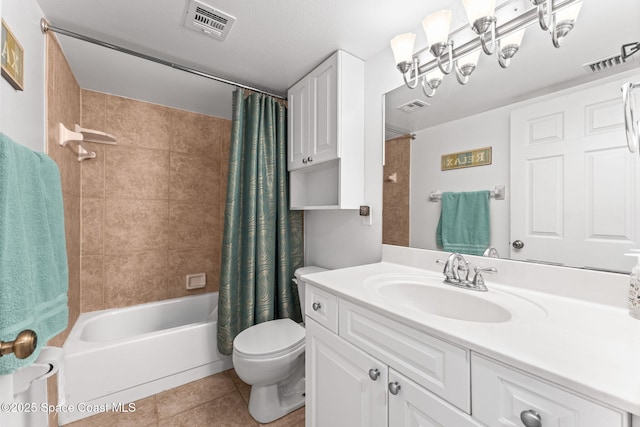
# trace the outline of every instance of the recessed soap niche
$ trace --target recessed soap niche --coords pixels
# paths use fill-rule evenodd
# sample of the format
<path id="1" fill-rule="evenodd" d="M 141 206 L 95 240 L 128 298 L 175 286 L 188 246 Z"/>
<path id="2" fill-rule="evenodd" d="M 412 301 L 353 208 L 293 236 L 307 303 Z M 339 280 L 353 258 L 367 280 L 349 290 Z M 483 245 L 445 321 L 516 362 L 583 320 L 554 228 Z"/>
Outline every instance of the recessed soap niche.
<path id="1" fill-rule="evenodd" d="M 96 158 L 96 153 L 88 150 L 82 145 L 82 142 L 89 142 L 102 144 L 117 145 L 116 138 L 112 135 L 101 131 L 84 128 L 76 124 L 73 131 L 66 128 L 63 123 L 59 123 L 58 136 L 59 145 L 65 147 L 71 142 L 73 141 L 77 142 L 77 149 L 75 152 L 78 157 L 78 161 L 82 161 L 88 159 Z"/>

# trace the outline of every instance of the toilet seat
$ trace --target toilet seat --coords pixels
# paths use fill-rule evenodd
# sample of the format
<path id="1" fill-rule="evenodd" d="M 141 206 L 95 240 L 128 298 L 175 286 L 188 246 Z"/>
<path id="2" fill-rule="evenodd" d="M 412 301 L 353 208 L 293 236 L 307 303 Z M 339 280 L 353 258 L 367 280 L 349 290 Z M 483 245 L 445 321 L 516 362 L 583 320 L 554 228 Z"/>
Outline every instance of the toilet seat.
<path id="1" fill-rule="evenodd" d="M 244 356 L 252 358 L 258 357 L 271 358 L 280 356 L 291 352 L 304 345 L 305 332 L 304 328 L 290 319 L 286 318 L 269 321 L 258 324 L 246 329 L 236 336 L 233 343 L 234 351 Z"/>

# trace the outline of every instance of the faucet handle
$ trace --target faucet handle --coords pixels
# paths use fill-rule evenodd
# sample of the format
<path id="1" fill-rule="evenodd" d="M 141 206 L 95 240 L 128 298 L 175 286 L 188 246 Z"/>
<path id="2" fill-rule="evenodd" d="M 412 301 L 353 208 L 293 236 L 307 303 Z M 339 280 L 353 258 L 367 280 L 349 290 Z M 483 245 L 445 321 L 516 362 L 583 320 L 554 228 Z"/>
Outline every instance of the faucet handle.
<path id="1" fill-rule="evenodd" d="M 478 290 L 484 291 L 488 290 L 485 284 L 484 279 L 481 273 L 483 272 L 492 274 L 497 273 L 497 269 L 494 267 L 481 267 L 475 266 L 474 269 L 475 274 L 472 282 L 472 286 Z"/>
<path id="2" fill-rule="evenodd" d="M 436 259 L 436 263 L 440 264 L 444 264 L 445 266 L 443 270 L 443 274 L 444 274 L 446 279 L 449 280 L 453 279 L 454 276 L 452 271 L 451 264 L 447 259 L 447 261 L 440 259 Z"/>

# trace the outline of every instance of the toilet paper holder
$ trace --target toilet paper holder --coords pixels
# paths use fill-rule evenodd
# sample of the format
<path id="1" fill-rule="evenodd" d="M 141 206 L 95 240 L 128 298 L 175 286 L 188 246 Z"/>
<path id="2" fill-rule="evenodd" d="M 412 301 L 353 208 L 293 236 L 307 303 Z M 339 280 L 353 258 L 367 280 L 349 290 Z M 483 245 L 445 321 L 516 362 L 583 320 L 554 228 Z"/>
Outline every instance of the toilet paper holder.
<path id="1" fill-rule="evenodd" d="M 0 357 L 9 354 L 14 353 L 16 358 L 20 359 L 24 359 L 30 356 L 35 351 L 37 344 L 37 336 L 35 332 L 27 329 L 19 333 L 14 341 L 0 342 Z"/>

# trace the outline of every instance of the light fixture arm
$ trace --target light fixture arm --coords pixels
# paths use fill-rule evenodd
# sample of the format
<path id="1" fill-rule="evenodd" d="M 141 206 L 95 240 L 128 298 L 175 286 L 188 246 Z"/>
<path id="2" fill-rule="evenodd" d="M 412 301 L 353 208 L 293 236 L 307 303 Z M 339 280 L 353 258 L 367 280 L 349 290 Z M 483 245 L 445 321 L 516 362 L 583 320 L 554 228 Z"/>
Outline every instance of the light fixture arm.
<path id="1" fill-rule="evenodd" d="M 462 85 L 466 85 L 469 81 L 469 77 L 476 67 L 475 63 L 464 64 L 461 66 L 458 65 L 458 61 L 456 59 L 454 69 L 455 67 L 455 72 L 457 81 Z"/>
<path id="2" fill-rule="evenodd" d="M 480 33 L 480 39 L 482 48 L 484 53 L 488 55 L 492 55 L 496 50 L 496 22 L 497 22 L 495 17 L 488 17 L 486 18 L 482 18 L 490 22 L 489 23 L 488 28 L 484 31 Z M 491 36 L 490 37 L 490 44 L 488 44 L 487 39 L 487 35 Z"/>
<path id="3" fill-rule="evenodd" d="M 536 0 L 539 2 L 534 1 L 534 3 L 537 7 L 539 24 L 542 30 L 545 31 L 549 30 L 552 24 L 552 13 L 554 5 L 552 0 Z"/>
<path id="4" fill-rule="evenodd" d="M 447 75 L 451 73 L 454 67 L 453 54 L 453 41 L 449 41 L 446 46 L 442 51 L 437 57 L 437 64 L 440 70 L 443 74 Z M 442 63 L 442 59 L 445 54 L 445 50 L 448 57 L 448 65 L 444 66 Z"/>
<path id="5" fill-rule="evenodd" d="M 439 84 L 434 87 L 428 82 L 426 77 L 425 75 L 422 79 L 422 89 L 425 96 L 430 98 L 434 96 L 436 92 L 437 86 L 439 86 Z M 427 91 L 427 86 L 429 87 L 430 91 Z"/>
<path id="6" fill-rule="evenodd" d="M 400 64 L 399 63 L 398 67 L 402 73 L 404 82 L 406 86 L 410 89 L 414 89 L 417 85 L 419 80 L 419 60 L 417 56 L 413 57 L 413 61 L 410 65 L 406 63 Z M 407 78 L 407 74 L 413 74 L 413 76 L 410 83 Z"/>

